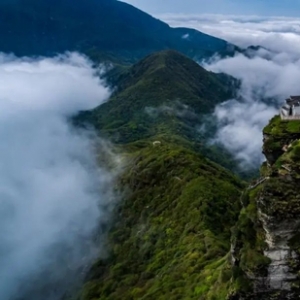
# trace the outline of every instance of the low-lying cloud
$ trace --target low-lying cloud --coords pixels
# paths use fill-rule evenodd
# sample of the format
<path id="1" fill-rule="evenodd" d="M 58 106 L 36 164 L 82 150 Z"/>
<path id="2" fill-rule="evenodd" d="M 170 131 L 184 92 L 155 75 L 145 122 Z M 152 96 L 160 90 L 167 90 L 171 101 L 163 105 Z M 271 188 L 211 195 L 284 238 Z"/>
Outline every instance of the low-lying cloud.
<path id="1" fill-rule="evenodd" d="M 251 50 L 251 55 L 237 54 L 233 57 L 224 59 L 216 58 L 207 63 L 200 62 L 206 69 L 216 72 L 223 72 L 241 80 L 241 87 L 237 99 L 233 99 L 215 108 L 214 116 L 218 122 L 218 130 L 213 142 L 221 143 L 234 155 L 243 167 L 250 168 L 256 168 L 263 159 L 261 152 L 262 140 L 262 130 L 272 116 L 278 113 L 278 108 L 288 96 L 300 94 L 300 22 L 300 18 L 276 17 L 250 16 L 218 15 L 200 15 L 166 14 L 159 17 L 174 27 L 191 27 L 201 31 L 224 39 L 241 47 L 261 45 L 263 48 Z"/>
<path id="2" fill-rule="evenodd" d="M 173 27 L 187 27 L 194 28 L 200 31 L 226 40 L 241 47 L 247 47 L 253 45 L 259 45 L 276 52 L 286 52 L 297 55 L 300 50 L 300 18 L 284 17 L 270 17 L 258 16 L 228 15 L 200 14 L 196 15 L 176 14 L 164 14 L 157 16 Z"/>
<path id="3" fill-rule="evenodd" d="M 191 27 L 223 39 L 244 48 L 253 45 L 258 45 L 264 48 L 253 50 L 250 57 L 242 54 L 237 54 L 233 57 L 223 59 L 215 58 L 208 63 L 200 62 L 205 68 L 215 72 L 223 72 L 238 78 L 242 84 L 237 99 L 233 99 L 217 107 L 214 113 L 219 125 L 218 131 L 212 142 L 220 142 L 235 155 L 243 167 L 251 168 L 256 167 L 264 159 L 261 153 L 262 139 L 262 130 L 272 116 L 278 113 L 278 109 L 287 96 L 300 94 L 300 88 L 299 84 L 300 74 L 300 18 L 249 16 L 219 15 L 200 15 L 166 14 L 159 17 L 174 27 Z"/>
<path id="4" fill-rule="evenodd" d="M 168 105 L 162 105 L 158 107 L 145 107 L 145 111 L 150 117 L 155 118 L 159 117 L 160 116 L 174 116 L 191 120 L 193 120 L 197 119 L 197 114 L 188 106 L 182 103 L 178 100 L 174 101 Z"/>
<path id="5" fill-rule="evenodd" d="M 93 108 L 107 99 L 109 92 L 100 81 L 88 60 L 82 56 L 73 53 L 52 58 L 22 59 L 2 54 L 0 56 L 0 182 L 0 299 L 23 299 L 25 291 L 30 292 L 33 284 L 36 294 L 32 293 L 28 299 L 33 300 L 48 299 L 55 300 L 60 299 L 64 291 L 60 289 L 63 280 L 70 280 L 67 285 L 89 264 L 95 253 L 99 254 L 99 243 L 95 243 L 90 238 L 101 222 L 105 225 L 114 198 L 112 190 L 114 174 L 103 166 L 97 168 L 97 148 L 114 158 L 101 140 L 96 143 L 92 133 L 76 130 L 69 124 L 68 119 L 80 110 Z M 53 284 L 55 288 L 45 293 L 45 286 Z M 101 232 L 97 235 L 101 245 Z M 39 288 L 43 292 L 41 297 L 38 293 Z"/>
<path id="6" fill-rule="evenodd" d="M 290 95 L 300 94 L 300 87 L 298 83 L 300 76 L 300 57 L 296 61 L 294 57 L 289 59 L 286 55 L 284 59 L 278 58 L 278 54 L 271 55 L 271 59 L 267 59 L 257 56 L 253 58 L 249 58 L 241 54 L 237 54 L 234 58 L 218 59 L 204 66 L 213 72 L 223 72 L 231 75 L 241 80 L 241 88 L 239 92 L 239 100 L 233 99 L 221 105 L 216 108 L 214 114 L 218 121 L 219 129 L 214 140 L 220 142 L 230 151 L 235 155 L 243 167 L 252 168 L 256 168 L 263 159 L 261 152 L 262 140 L 262 129 L 275 114 L 278 114 L 278 109 L 285 99 Z"/>
<path id="7" fill-rule="evenodd" d="M 214 115 L 218 121 L 218 130 L 213 142 L 217 142 L 220 143 L 235 156 L 240 165 L 244 169 L 253 169 L 257 168 L 263 159 L 261 152 L 262 140 L 262 128 L 268 123 L 266 122 L 277 113 L 277 109 L 260 102 L 256 102 L 252 103 L 251 101 L 240 102 L 236 100 L 231 100 L 219 106 L 215 109 Z"/>

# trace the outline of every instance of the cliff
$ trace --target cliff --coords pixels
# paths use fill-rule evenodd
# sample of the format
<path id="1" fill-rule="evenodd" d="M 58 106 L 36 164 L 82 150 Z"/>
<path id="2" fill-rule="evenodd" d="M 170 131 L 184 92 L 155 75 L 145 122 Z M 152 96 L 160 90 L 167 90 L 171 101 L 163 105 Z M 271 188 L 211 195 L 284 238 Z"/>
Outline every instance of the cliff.
<path id="1" fill-rule="evenodd" d="M 276 115 L 264 129 L 264 142 L 263 151 L 267 160 L 261 167 L 261 175 L 263 179 L 258 184 L 254 184 L 245 191 L 241 199 L 243 206 L 232 239 L 232 261 L 234 273 L 233 290 L 229 299 L 299 299 L 300 285 L 299 277 L 300 263 L 300 184 L 300 121 L 282 121 Z"/>

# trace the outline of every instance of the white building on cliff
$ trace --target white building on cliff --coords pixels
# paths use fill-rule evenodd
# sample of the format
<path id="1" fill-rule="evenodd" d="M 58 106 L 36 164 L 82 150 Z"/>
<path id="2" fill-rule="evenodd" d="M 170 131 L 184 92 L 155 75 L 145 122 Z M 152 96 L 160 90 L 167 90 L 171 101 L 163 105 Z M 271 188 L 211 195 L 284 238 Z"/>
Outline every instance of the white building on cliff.
<path id="1" fill-rule="evenodd" d="M 290 98 L 286 99 L 286 103 L 281 107 L 280 111 L 280 115 L 282 120 L 300 120 L 300 96 L 290 96 Z"/>

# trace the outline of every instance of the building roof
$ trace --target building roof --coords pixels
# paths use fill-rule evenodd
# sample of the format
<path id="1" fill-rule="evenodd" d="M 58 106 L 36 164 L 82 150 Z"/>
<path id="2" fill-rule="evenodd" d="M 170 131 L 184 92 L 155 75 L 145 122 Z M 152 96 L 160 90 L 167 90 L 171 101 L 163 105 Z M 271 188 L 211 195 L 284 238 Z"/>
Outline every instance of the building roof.
<path id="1" fill-rule="evenodd" d="M 286 103 L 290 105 L 291 107 L 291 105 L 300 106 L 300 96 L 290 96 L 290 98 L 286 99 Z"/>
<path id="2" fill-rule="evenodd" d="M 300 101 L 300 95 L 298 96 L 290 96 L 290 99 L 297 101 Z"/>

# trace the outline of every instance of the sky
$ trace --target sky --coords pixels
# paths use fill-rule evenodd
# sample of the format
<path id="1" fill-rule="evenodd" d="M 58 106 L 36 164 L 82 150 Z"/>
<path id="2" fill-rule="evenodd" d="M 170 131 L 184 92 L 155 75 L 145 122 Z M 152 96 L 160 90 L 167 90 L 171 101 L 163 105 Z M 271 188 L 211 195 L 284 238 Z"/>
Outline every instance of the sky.
<path id="1" fill-rule="evenodd" d="M 297 17 L 299 15 L 300 7 L 300 0 L 251 0 L 253 1 L 245 0 L 187 0 L 189 1 L 181 0 L 125 0 L 125 2 L 129 3 L 151 14 L 171 13 L 196 14 L 202 14 L 206 13 L 215 14 L 251 14 L 268 16 L 272 15 L 279 16 L 293 16 Z"/>

